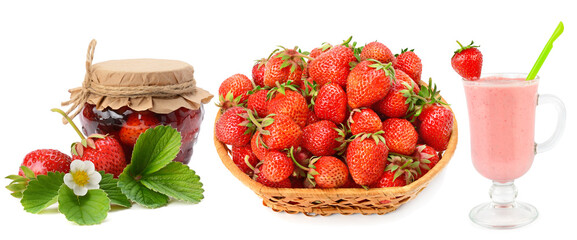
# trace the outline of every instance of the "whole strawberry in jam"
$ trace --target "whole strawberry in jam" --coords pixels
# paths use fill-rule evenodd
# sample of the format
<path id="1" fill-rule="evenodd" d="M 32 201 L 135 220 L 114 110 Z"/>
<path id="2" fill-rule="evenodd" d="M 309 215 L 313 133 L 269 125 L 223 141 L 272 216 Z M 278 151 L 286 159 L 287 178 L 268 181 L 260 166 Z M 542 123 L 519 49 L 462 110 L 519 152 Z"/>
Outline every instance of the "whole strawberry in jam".
<path id="1" fill-rule="evenodd" d="M 126 145 L 134 146 L 139 136 L 143 133 L 150 128 L 153 128 L 159 125 L 160 123 L 158 119 L 154 113 L 147 111 L 141 112 L 135 112 L 129 115 L 126 121 L 122 127 L 119 132 L 119 137 L 121 142 Z"/>
<path id="2" fill-rule="evenodd" d="M 45 175 L 49 172 L 60 172 L 67 173 L 70 169 L 71 158 L 70 156 L 59 151 L 54 149 L 39 149 L 31 152 L 26 155 L 21 165 L 27 167 L 34 172 L 35 175 Z M 24 176 L 23 170 L 19 170 L 19 175 Z"/>

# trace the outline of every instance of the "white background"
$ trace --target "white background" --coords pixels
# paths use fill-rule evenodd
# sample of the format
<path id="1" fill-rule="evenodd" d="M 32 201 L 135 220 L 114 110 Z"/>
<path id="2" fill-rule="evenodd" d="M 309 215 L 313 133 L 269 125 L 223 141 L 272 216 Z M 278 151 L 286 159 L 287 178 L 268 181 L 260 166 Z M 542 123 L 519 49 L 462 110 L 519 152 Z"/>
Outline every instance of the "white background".
<path id="1" fill-rule="evenodd" d="M 362 44 L 375 40 L 383 42 L 396 54 L 403 48 L 413 48 L 423 61 L 423 78 L 432 77 L 455 112 L 459 126 L 459 143 L 455 154 L 447 167 L 419 196 L 396 211 L 385 215 L 311 217 L 274 212 L 263 206 L 259 198 L 230 174 L 221 162 L 213 146 L 213 122 L 216 111 L 214 101 L 206 106 L 205 119 L 190 167 L 200 175 L 205 188 L 205 198 L 200 204 L 192 205 L 175 202 L 164 208 L 150 210 L 136 206 L 127 210 L 113 210 L 101 225 L 82 227 L 69 222 L 53 207 L 38 215 L 25 213 L 17 199 L 12 198 L 7 190 L 0 190 L 0 239 L 15 236 L 37 238 L 93 239 L 129 237 L 135 239 L 165 238 L 214 239 L 218 237 L 295 239 L 312 237 L 348 239 L 406 237 L 413 239 L 427 237 L 437 238 L 498 239 L 544 236 L 566 236 L 573 232 L 576 221 L 574 170 L 577 166 L 574 152 L 575 116 L 575 65 L 577 21 L 574 7 L 567 1 L 397 1 L 290 1 L 111 1 L 3 1 L 0 5 L 0 102 L 2 109 L 0 120 L 0 177 L 15 174 L 25 154 L 38 148 L 55 148 L 67 153 L 70 143 L 79 139 L 70 127 L 62 125 L 59 116 L 49 110 L 69 98 L 67 89 L 79 86 L 84 78 L 86 49 L 91 38 L 98 39 L 94 62 L 130 58 L 161 58 L 183 60 L 194 66 L 198 85 L 215 94 L 221 81 L 237 72 L 250 76 L 253 61 L 266 56 L 278 45 L 309 50 L 325 42 L 338 43 L 352 35 L 354 40 Z M 488 190 L 490 183 L 474 170 L 469 157 L 468 119 L 463 88 L 459 76 L 451 69 L 450 58 L 457 47 L 456 39 L 467 45 L 472 39 L 479 44 L 484 55 L 484 72 L 528 72 L 554 29 L 561 20 L 565 23 L 565 33 L 558 39 L 541 72 L 540 93 L 555 93 L 566 102 L 568 123 L 563 139 L 552 151 L 536 156 L 532 169 L 516 182 L 519 189 L 519 199 L 534 204 L 540 212 L 539 219 L 526 227 L 506 231 L 489 230 L 473 224 L 468 217 L 469 209 L 489 199 Z M 539 107 L 537 123 L 537 142 L 545 140 L 554 128 L 554 110 Z M 3 178 L 0 185 L 5 186 L 10 182 Z"/>

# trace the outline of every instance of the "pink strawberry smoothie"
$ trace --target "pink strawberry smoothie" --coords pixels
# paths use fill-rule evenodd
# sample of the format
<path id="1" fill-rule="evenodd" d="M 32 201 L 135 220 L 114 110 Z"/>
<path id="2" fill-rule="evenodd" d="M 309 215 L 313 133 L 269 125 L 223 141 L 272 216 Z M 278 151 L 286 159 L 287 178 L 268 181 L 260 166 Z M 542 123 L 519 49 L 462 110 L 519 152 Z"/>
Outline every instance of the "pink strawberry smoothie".
<path id="1" fill-rule="evenodd" d="M 534 132 L 535 122 L 535 114 L 537 99 L 538 79 L 530 81 L 525 81 L 524 77 L 514 76 L 506 77 L 495 76 L 474 81 L 463 80 L 468 106 L 470 126 L 472 161 L 477 171 L 489 179 L 501 182 L 507 182 L 519 178 L 527 172 L 532 164 L 535 152 Z"/>

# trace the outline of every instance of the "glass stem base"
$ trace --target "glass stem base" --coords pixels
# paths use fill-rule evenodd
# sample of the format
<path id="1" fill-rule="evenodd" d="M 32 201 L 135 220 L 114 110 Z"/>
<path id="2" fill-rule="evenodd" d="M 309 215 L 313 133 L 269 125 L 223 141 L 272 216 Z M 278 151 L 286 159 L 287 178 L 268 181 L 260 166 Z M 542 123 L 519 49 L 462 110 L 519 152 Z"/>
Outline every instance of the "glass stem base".
<path id="1" fill-rule="evenodd" d="M 503 183 L 494 181 L 489 193 L 493 201 L 482 204 L 472 209 L 469 215 L 472 221 L 482 226 L 490 228 L 504 229 L 521 227 L 534 221 L 538 217 L 538 212 L 536 208 L 529 204 L 516 201 L 517 193 L 517 189 L 513 182 L 514 181 Z"/>

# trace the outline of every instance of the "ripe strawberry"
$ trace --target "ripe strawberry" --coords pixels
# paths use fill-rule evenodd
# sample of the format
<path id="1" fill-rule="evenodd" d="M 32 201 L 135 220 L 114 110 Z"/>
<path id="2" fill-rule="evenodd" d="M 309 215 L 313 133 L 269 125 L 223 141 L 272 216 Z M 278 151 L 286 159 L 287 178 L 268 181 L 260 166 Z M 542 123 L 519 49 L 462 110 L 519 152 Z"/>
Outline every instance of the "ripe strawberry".
<path id="1" fill-rule="evenodd" d="M 303 130 L 303 136 L 302 147 L 310 151 L 313 155 L 318 156 L 330 156 L 336 154 L 337 150 L 336 150 L 342 143 L 337 140 L 339 137 L 339 133 L 337 130 L 337 125 L 330 121 L 326 120 L 322 120 L 315 123 L 306 126 Z"/>
<path id="2" fill-rule="evenodd" d="M 396 61 L 394 65 L 394 69 L 399 69 L 403 71 L 411 77 L 414 81 L 418 83 L 421 79 L 422 67 L 421 59 L 414 52 L 414 50 L 403 49 L 400 54 L 396 55 Z"/>
<path id="3" fill-rule="evenodd" d="M 252 152 L 253 152 L 258 159 L 262 161 L 265 157 L 268 152 L 268 148 L 265 146 L 264 141 L 262 138 L 262 134 L 261 133 L 257 131 L 257 132 L 253 134 L 252 138 L 250 143 Z"/>
<path id="4" fill-rule="evenodd" d="M 32 170 L 36 176 L 39 175 L 45 175 L 49 172 L 60 172 L 67 173 L 70 169 L 71 157 L 57 150 L 51 149 L 38 149 L 40 150 L 35 150 L 29 153 L 25 156 L 21 166 L 25 166 Z M 25 176 L 23 171 L 19 169 L 19 176 Z"/>
<path id="5" fill-rule="evenodd" d="M 395 58 L 395 57 L 387 46 L 382 43 L 376 41 L 368 43 L 364 46 L 362 50 L 360 55 L 361 61 L 370 59 L 374 59 L 377 60 L 382 63 L 386 63 L 393 62 L 394 64 Z"/>
<path id="6" fill-rule="evenodd" d="M 294 83 L 298 85 L 299 82 L 301 82 L 302 74 L 305 67 L 304 55 L 300 53 L 297 47 L 293 49 L 287 49 L 281 46 L 281 49 L 277 49 L 272 57 L 267 61 L 265 65 L 264 80 L 264 85 L 269 87 L 273 87 L 279 84 L 283 84 L 290 80 Z"/>
<path id="7" fill-rule="evenodd" d="M 322 86 L 327 83 L 332 82 L 338 84 L 344 89 L 346 85 L 347 77 L 350 72 L 350 62 L 356 61 L 352 48 L 342 45 L 336 45 L 312 60 L 308 67 L 309 77 L 320 86 Z"/>
<path id="8" fill-rule="evenodd" d="M 270 99 L 267 106 L 267 115 L 274 114 L 282 114 L 288 116 L 292 119 L 302 128 L 306 125 L 309 114 L 308 106 L 306 100 L 303 95 L 298 92 L 294 86 L 290 85 L 281 85 L 277 88 L 273 88 L 269 93 Z"/>
<path id="9" fill-rule="evenodd" d="M 331 156 L 322 156 L 324 157 L 314 158 L 310 163 L 308 172 L 309 176 L 308 179 L 314 178 L 313 186 L 320 188 L 338 188 L 346 184 L 349 176 L 349 172 L 347 166 L 339 159 L 335 157 Z"/>
<path id="10" fill-rule="evenodd" d="M 327 51 L 332 48 L 332 45 L 328 43 L 322 43 L 324 44 L 320 47 L 319 47 L 312 49 L 309 55 L 309 57 L 314 58 L 316 58 Z"/>
<path id="11" fill-rule="evenodd" d="M 269 150 L 279 150 L 286 149 L 292 147 L 299 147 L 302 141 L 303 132 L 300 126 L 296 123 L 289 117 L 283 114 L 277 114 L 268 117 L 263 120 L 263 129 L 262 138 L 265 144 Z"/>
<path id="12" fill-rule="evenodd" d="M 434 104 L 425 107 L 419 117 L 420 123 L 418 130 L 419 135 L 426 144 L 432 147 L 437 151 L 442 151 L 446 150 L 452 131 L 454 116 L 453 112 L 449 109 L 439 104 Z"/>
<path id="13" fill-rule="evenodd" d="M 351 112 L 351 116 L 349 119 L 350 130 L 353 135 L 364 133 L 375 133 L 382 130 L 382 123 L 378 115 L 372 110 L 368 108 L 363 108 L 359 109 L 355 109 Z"/>
<path id="14" fill-rule="evenodd" d="M 440 160 L 440 159 L 439 155 L 435 149 L 430 146 L 423 144 L 419 145 L 417 145 L 416 149 L 413 155 L 413 156 L 416 160 L 420 162 L 420 169 L 421 173 L 419 174 L 417 178 L 421 177 L 425 174 L 437 164 Z"/>
<path id="15" fill-rule="evenodd" d="M 388 170 L 390 171 L 385 171 L 383 175 L 380 177 L 378 181 L 371 185 L 370 188 L 375 188 L 394 187 L 401 187 L 406 185 L 406 181 L 404 177 L 395 176 L 395 172 Z"/>
<path id="16" fill-rule="evenodd" d="M 314 105 L 313 107 L 315 115 L 320 119 L 329 120 L 337 124 L 343 123 L 347 116 L 347 96 L 345 92 L 341 87 L 341 86 L 335 83 L 327 83 L 321 87 L 314 101 Z"/>
<path id="17" fill-rule="evenodd" d="M 376 102 L 385 97 L 388 92 L 390 87 L 395 80 L 394 71 L 390 63 L 385 65 L 371 60 L 366 60 L 359 63 L 350 73 L 347 79 L 346 89 L 348 105 L 353 108 L 369 107 Z"/>
<path id="18" fill-rule="evenodd" d="M 267 95 L 269 91 L 270 90 L 257 88 L 255 92 L 254 93 L 249 95 L 247 103 L 247 108 L 253 110 L 256 115 L 261 118 L 265 117 L 267 114 L 268 102 Z"/>
<path id="19" fill-rule="evenodd" d="M 244 146 L 232 146 L 232 159 L 234 163 L 238 166 L 240 170 L 244 172 L 244 173 L 252 176 L 254 168 L 259 161 L 259 160 L 254 153 L 253 153 L 250 145 L 246 145 Z"/>
<path id="20" fill-rule="evenodd" d="M 240 106 L 244 104 L 248 98 L 248 94 L 247 93 L 253 89 L 252 81 L 244 74 L 234 74 L 222 82 L 219 88 L 219 99 L 220 103 L 217 105 L 224 110 L 234 106 Z"/>
<path id="21" fill-rule="evenodd" d="M 263 162 L 262 166 L 260 167 L 260 171 L 263 177 L 270 181 L 275 182 L 280 182 L 289 178 L 289 176 L 293 173 L 294 169 L 294 164 L 291 158 L 286 154 L 288 153 L 272 150 L 267 153 Z"/>
<path id="22" fill-rule="evenodd" d="M 252 77 L 253 81 L 256 86 L 264 87 L 264 75 L 265 65 L 268 60 L 263 58 L 264 59 L 257 60 L 257 61 L 253 67 L 252 70 Z"/>
<path id="23" fill-rule="evenodd" d="M 217 139 L 225 144 L 236 146 L 243 146 L 249 143 L 251 138 L 254 131 L 254 127 L 249 120 L 249 110 L 243 107 L 232 107 L 224 112 L 215 124 L 215 136 Z"/>
<path id="24" fill-rule="evenodd" d="M 127 165 L 127 160 L 122 146 L 119 141 L 115 138 L 109 135 L 94 134 L 87 137 L 83 135 L 71 119 L 60 109 L 52 109 L 52 111 L 61 114 L 74 129 L 83 141 L 72 144 L 72 160 L 80 159 L 80 160 L 93 162 L 97 171 L 103 171 L 114 175 L 114 177 L 118 177 Z"/>
<path id="25" fill-rule="evenodd" d="M 253 179 L 257 182 L 258 182 L 268 187 L 279 188 L 291 188 L 292 184 L 290 178 L 288 178 L 279 182 L 275 182 L 268 180 L 265 176 L 264 178 L 263 174 L 261 170 L 262 168 L 262 164 L 254 171 L 255 173 Z"/>
<path id="26" fill-rule="evenodd" d="M 126 121 L 121 128 L 119 132 L 119 138 L 122 143 L 129 146 L 134 146 L 140 134 L 144 133 L 147 129 L 156 127 L 161 123 L 156 116 L 156 114 L 149 111 L 144 111 L 142 112 L 134 112 L 128 116 Z"/>
<path id="27" fill-rule="evenodd" d="M 455 51 L 451 59 L 451 64 L 454 70 L 462 77 L 466 79 L 473 80 L 480 78 L 482 68 L 483 58 L 482 54 L 478 48 L 480 46 L 475 46 L 473 41 L 467 46 L 462 46 L 458 40 L 457 42 L 460 48 Z"/>
<path id="28" fill-rule="evenodd" d="M 413 126 L 409 121 L 405 119 L 395 118 L 390 118 L 383 121 L 382 125 L 382 129 L 384 132 L 383 136 L 385 140 L 390 152 L 396 153 L 404 155 L 409 155 L 413 154 L 418 138 L 417 132 Z"/>
<path id="29" fill-rule="evenodd" d="M 406 116 L 409 110 L 409 104 L 407 101 L 409 95 L 413 95 L 407 91 L 412 91 L 417 95 L 420 89 L 408 75 L 401 70 L 395 70 L 395 74 L 397 81 L 391 88 L 385 97 L 372 105 L 372 109 L 376 112 L 380 114 L 385 117 L 394 118 L 401 118 Z"/>
<path id="30" fill-rule="evenodd" d="M 355 183 L 364 186 L 369 186 L 377 181 L 383 175 L 387 162 L 388 150 L 383 138 L 378 134 L 367 134 L 357 137 L 351 142 L 350 142 L 346 151 L 346 162 L 349 168 L 349 171 Z"/>
<path id="31" fill-rule="evenodd" d="M 114 177 L 118 177 L 123 171 L 127 164 L 122 146 L 120 144 L 114 137 L 95 134 L 88 137 L 86 146 L 77 142 L 73 147 L 72 159 L 74 160 L 79 159 L 85 161 L 89 161 L 93 162 L 97 171 L 103 171 L 114 175 Z"/>

